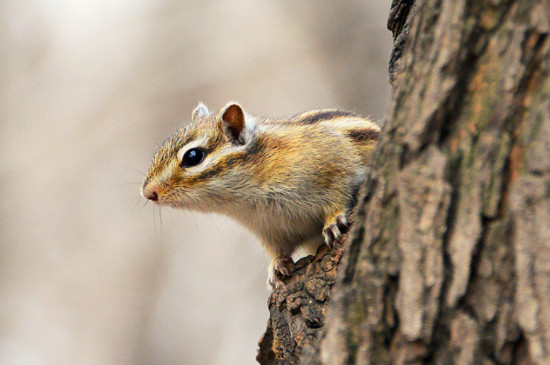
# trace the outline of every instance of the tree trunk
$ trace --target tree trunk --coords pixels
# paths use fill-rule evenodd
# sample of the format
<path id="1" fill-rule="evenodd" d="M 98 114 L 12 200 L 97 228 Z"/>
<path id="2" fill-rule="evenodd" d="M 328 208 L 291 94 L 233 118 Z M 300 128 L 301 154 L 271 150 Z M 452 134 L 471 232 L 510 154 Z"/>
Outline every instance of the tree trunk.
<path id="1" fill-rule="evenodd" d="M 394 87 L 392 108 L 373 158 L 353 230 L 340 264 L 332 291 L 324 292 L 322 313 L 331 294 L 327 318 L 319 317 L 306 342 L 290 325 L 307 313 L 289 305 L 288 292 L 276 291 L 271 296 L 285 305 L 271 305 L 271 339 L 266 335 L 258 359 L 264 364 L 374 364 L 397 363 L 464 364 L 550 364 L 550 3 L 546 0 L 515 1 L 495 0 L 394 0 L 388 24 L 394 35 L 394 49 L 390 63 L 390 78 Z M 303 269 L 313 274 L 300 276 L 294 286 L 304 288 L 316 279 L 317 262 L 306 263 Z M 284 342 L 279 335 L 284 332 L 288 335 Z"/>

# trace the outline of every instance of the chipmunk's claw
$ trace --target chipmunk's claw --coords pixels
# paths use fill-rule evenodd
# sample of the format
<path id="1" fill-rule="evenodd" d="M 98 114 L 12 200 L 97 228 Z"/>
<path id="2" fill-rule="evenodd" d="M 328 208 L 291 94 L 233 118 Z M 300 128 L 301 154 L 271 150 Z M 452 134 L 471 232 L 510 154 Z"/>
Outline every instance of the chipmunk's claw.
<path id="1" fill-rule="evenodd" d="M 274 271 L 284 276 L 290 276 L 292 271 L 296 268 L 292 259 L 292 258 L 287 256 L 288 257 L 281 257 L 277 258 L 274 267 Z"/>
<path id="2" fill-rule="evenodd" d="M 287 256 L 288 257 L 282 256 L 276 259 L 272 262 L 267 283 L 268 287 L 279 288 L 284 285 L 283 281 L 281 279 L 282 276 L 289 277 L 294 269 L 295 269 L 295 265 L 291 257 Z"/>
<path id="3" fill-rule="evenodd" d="M 335 221 L 325 226 L 322 233 L 326 244 L 330 247 L 334 247 L 340 243 L 340 239 L 344 233 L 346 233 L 349 229 L 350 224 L 348 220 L 344 214 L 341 214 L 336 217 Z"/>

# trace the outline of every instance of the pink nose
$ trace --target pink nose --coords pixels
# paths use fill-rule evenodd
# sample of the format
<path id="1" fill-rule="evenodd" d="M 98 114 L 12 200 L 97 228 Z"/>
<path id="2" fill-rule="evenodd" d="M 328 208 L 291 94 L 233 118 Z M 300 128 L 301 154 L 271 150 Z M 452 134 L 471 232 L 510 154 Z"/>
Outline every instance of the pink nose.
<path id="1" fill-rule="evenodd" d="M 158 201 L 158 196 L 156 192 L 154 191 L 150 191 L 148 192 L 144 192 L 144 197 L 149 200 L 154 201 Z"/>
<path id="2" fill-rule="evenodd" d="M 149 200 L 154 201 L 158 201 L 158 194 L 155 187 L 150 185 L 148 180 L 147 178 L 143 185 L 141 191 L 143 197 Z"/>

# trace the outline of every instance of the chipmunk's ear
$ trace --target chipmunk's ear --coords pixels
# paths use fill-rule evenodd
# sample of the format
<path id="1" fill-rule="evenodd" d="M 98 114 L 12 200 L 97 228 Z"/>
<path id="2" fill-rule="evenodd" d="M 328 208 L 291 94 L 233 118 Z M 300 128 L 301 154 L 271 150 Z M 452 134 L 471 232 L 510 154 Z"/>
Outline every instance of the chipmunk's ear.
<path id="1" fill-rule="evenodd" d="M 207 107 L 206 107 L 201 101 L 193 111 L 192 114 L 192 121 L 193 121 L 197 118 L 204 117 L 208 115 L 210 113 Z"/>
<path id="2" fill-rule="evenodd" d="M 225 128 L 229 133 L 229 138 L 235 142 L 242 144 L 246 141 L 244 140 L 245 130 L 245 114 L 241 106 L 237 103 L 231 102 L 221 109 L 219 116 L 219 118 Z"/>

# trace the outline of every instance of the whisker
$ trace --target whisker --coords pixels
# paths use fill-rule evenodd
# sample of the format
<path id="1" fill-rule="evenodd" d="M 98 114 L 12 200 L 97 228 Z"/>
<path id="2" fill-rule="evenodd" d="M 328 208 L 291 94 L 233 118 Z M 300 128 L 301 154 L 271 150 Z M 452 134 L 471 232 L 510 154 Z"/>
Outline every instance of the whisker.
<path id="1" fill-rule="evenodd" d="M 140 210 L 140 212 L 142 212 L 144 208 L 147 204 L 149 201 L 150 200 L 145 200 L 145 201 L 141 207 Z"/>
<path id="2" fill-rule="evenodd" d="M 192 211 L 189 212 L 192 214 L 190 214 L 194 223 L 195 228 L 195 232 L 199 233 L 200 236 L 202 236 L 201 232 L 199 232 L 200 228 L 196 221 L 195 216 L 196 213 Z"/>
<path id="3" fill-rule="evenodd" d="M 174 226 L 174 227 L 179 228 L 179 226 L 177 225 L 175 220 L 172 214 L 170 209 L 166 210 L 168 211 L 168 215 L 169 215 L 172 222 Z"/>
<path id="4" fill-rule="evenodd" d="M 161 248 L 164 252 L 164 236 L 162 220 L 162 209 L 163 208 L 159 207 L 158 208 L 159 227 L 160 237 Z"/>
<path id="5" fill-rule="evenodd" d="M 227 247 L 228 245 L 226 241 L 225 237 L 222 233 L 215 219 L 214 220 L 211 214 L 207 215 L 211 223 L 215 228 L 224 246 Z M 233 237 L 235 236 L 234 234 Z"/>
<path id="6" fill-rule="evenodd" d="M 144 177 L 147 175 L 138 169 L 130 166 L 126 166 L 121 164 L 114 164 L 115 167 L 126 169 L 126 170 L 134 172 Z"/>
<path id="7" fill-rule="evenodd" d="M 140 185 L 143 183 L 140 181 L 136 181 L 138 182 L 128 182 L 115 184 L 115 186 L 133 185 Z"/>
<path id="8" fill-rule="evenodd" d="M 135 211 L 142 198 L 139 196 L 138 196 L 136 201 L 132 209 L 131 210 L 130 214 L 134 214 Z"/>
<path id="9" fill-rule="evenodd" d="M 155 233 L 155 235 L 158 239 L 159 235 L 157 224 L 157 210 L 155 207 L 153 210 L 153 218 Z"/>

